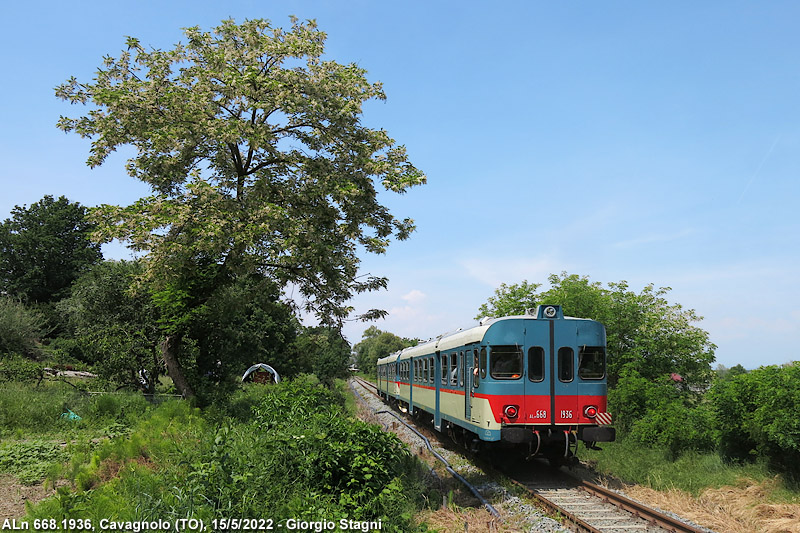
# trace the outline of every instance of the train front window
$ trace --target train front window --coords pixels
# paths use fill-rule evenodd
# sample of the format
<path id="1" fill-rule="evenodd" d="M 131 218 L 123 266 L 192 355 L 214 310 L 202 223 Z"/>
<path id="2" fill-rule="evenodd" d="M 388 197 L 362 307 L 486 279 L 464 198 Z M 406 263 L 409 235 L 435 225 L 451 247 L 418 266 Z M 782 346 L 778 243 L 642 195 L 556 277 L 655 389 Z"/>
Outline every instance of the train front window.
<path id="1" fill-rule="evenodd" d="M 568 347 L 561 347 L 558 351 L 558 372 L 559 380 L 563 382 L 571 382 L 574 378 L 574 352 L 572 348 Z"/>
<path id="2" fill-rule="evenodd" d="M 578 375 L 581 379 L 592 380 L 598 380 L 605 377 L 605 349 L 601 346 L 581 346 L 579 353 L 579 360 Z"/>
<path id="3" fill-rule="evenodd" d="M 545 376 L 544 349 L 541 347 L 530 347 L 528 353 L 528 376 L 530 381 L 535 382 L 539 382 L 543 381 Z"/>
<path id="4" fill-rule="evenodd" d="M 522 351 L 519 346 L 495 346 L 491 348 L 490 359 L 490 374 L 493 379 L 517 379 L 521 377 L 523 370 L 523 362 Z"/>

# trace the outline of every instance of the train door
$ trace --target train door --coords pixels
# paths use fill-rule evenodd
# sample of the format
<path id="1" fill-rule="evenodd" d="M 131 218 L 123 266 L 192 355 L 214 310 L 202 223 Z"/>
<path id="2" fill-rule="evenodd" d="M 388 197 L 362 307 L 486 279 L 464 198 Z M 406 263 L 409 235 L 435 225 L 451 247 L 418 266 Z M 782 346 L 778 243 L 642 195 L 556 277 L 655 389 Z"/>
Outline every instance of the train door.
<path id="1" fill-rule="evenodd" d="M 576 377 L 576 365 L 577 355 L 574 348 L 576 341 L 576 327 L 574 321 L 552 321 L 554 333 L 554 373 L 553 380 L 554 386 L 553 390 L 554 396 L 553 404 L 554 416 L 554 424 L 577 424 L 580 414 L 578 410 L 578 381 Z"/>
<path id="2" fill-rule="evenodd" d="M 478 349 L 468 349 L 466 352 L 466 375 L 464 391 L 464 418 L 475 422 L 479 421 L 472 417 L 472 402 L 475 397 L 475 390 L 476 380 L 478 376 Z"/>
<path id="3" fill-rule="evenodd" d="M 434 357 L 434 365 L 435 373 L 434 377 L 435 395 L 434 426 L 437 431 L 441 431 L 441 421 L 440 398 L 440 391 L 443 377 L 441 376 L 446 375 L 446 368 L 442 369 L 442 357 L 440 352 L 436 350 Z"/>
<path id="4" fill-rule="evenodd" d="M 552 356 L 553 347 L 552 320 L 528 320 L 525 325 L 525 338 L 523 355 L 525 372 L 523 377 L 524 389 L 524 404 L 523 411 L 526 417 L 525 423 L 532 424 L 551 424 L 554 419 L 553 413 L 554 409 L 552 392 L 554 388 Z"/>

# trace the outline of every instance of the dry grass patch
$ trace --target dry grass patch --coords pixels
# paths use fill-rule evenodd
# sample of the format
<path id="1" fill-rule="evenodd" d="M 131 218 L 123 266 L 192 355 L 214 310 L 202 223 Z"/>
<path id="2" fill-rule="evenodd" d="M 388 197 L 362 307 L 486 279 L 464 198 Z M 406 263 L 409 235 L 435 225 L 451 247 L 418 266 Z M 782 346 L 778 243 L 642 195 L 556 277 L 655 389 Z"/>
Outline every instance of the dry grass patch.
<path id="1" fill-rule="evenodd" d="M 446 507 L 433 511 L 424 511 L 416 516 L 417 521 L 426 525 L 429 530 L 441 533 L 492 533 L 496 532 L 505 533 L 519 531 L 518 529 L 510 529 L 507 525 L 498 523 L 497 519 L 484 508 L 464 508 L 456 510 Z"/>
<path id="2" fill-rule="evenodd" d="M 681 490 L 659 491 L 639 485 L 626 486 L 624 490 L 631 497 L 645 503 L 674 513 L 716 531 L 727 533 L 800 533 L 800 504 L 775 504 L 767 503 L 778 484 L 777 480 L 758 482 L 744 478 L 737 486 L 727 486 L 716 489 L 706 489 L 697 497 Z"/>

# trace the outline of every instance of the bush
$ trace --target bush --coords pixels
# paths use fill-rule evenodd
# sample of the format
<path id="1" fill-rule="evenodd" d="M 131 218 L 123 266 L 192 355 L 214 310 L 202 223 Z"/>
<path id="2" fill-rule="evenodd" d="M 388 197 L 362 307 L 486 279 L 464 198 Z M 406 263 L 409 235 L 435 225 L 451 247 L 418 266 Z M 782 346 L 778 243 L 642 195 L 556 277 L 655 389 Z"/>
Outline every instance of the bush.
<path id="1" fill-rule="evenodd" d="M 19 300 L 5 295 L 0 295 L 0 359 L 5 354 L 15 353 L 27 356 L 34 356 L 39 354 L 39 339 L 44 335 L 45 319 L 41 313 L 28 308 Z"/>
<path id="2" fill-rule="evenodd" d="M 617 385 L 609 393 L 609 409 L 616 414 L 616 422 L 624 438 L 643 445 L 664 447 L 673 458 L 686 451 L 703 451 L 712 450 L 715 444 L 713 430 L 713 413 L 700 397 L 679 388 L 667 378 L 660 381 L 645 379 L 635 370 L 628 368 L 623 370 Z"/>
<path id="3" fill-rule="evenodd" d="M 15 382 L 22 382 L 27 383 L 37 381 L 43 376 L 43 365 L 16 355 L 11 355 L 0 360 L 0 383 Z"/>
<path id="4" fill-rule="evenodd" d="M 773 366 L 764 367 L 728 379 L 715 382 L 709 395 L 718 423 L 718 435 L 720 451 L 728 460 L 743 461 L 764 457 L 774 469 L 788 474 L 796 480 L 800 479 L 800 420 L 797 415 L 800 410 L 800 362 L 783 367 Z"/>
<path id="5" fill-rule="evenodd" d="M 220 516 L 274 519 L 276 530 L 280 521 L 290 518 L 306 520 L 383 520 L 383 531 L 409 531 L 415 506 L 423 499 L 416 477 L 418 465 L 396 436 L 344 415 L 342 394 L 322 387 L 314 376 L 305 376 L 268 387 L 250 388 L 234 397 L 236 406 L 216 406 L 210 419 L 184 402 L 168 402 L 155 409 L 126 436 L 119 437 L 75 457 L 66 472 L 76 489 L 44 502 L 31 511 L 31 517 L 112 518 L 116 520 L 151 520 L 189 516 L 207 521 Z M 254 400 L 258 402 L 250 417 L 244 416 L 242 410 Z M 104 400 L 97 409 L 113 411 L 113 402 Z M 235 418 L 225 415 L 228 408 Z"/>

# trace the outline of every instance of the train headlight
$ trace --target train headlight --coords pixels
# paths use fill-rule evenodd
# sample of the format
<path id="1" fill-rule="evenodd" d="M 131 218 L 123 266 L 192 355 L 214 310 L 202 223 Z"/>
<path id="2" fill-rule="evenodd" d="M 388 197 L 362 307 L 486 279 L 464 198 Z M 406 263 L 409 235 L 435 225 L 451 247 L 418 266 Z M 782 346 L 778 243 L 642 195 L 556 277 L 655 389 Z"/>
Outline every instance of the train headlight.
<path id="1" fill-rule="evenodd" d="M 592 419 L 596 417 L 598 413 L 598 411 L 597 407 L 593 406 L 586 406 L 584 410 L 584 415 L 588 418 L 592 418 Z"/>
<path id="2" fill-rule="evenodd" d="M 547 306 L 544 310 L 544 315 L 548 318 L 553 318 L 555 317 L 557 313 L 555 307 L 551 306 Z"/>
<path id="3" fill-rule="evenodd" d="M 506 417 L 510 419 L 512 419 L 517 418 L 517 417 L 519 413 L 519 409 L 517 405 L 508 405 L 504 407 L 503 412 Z"/>

